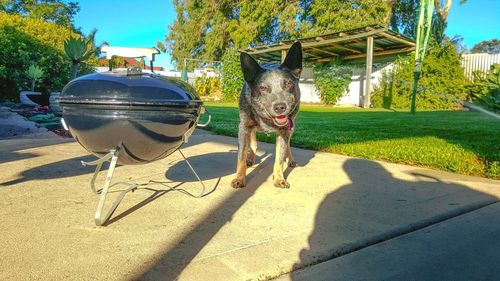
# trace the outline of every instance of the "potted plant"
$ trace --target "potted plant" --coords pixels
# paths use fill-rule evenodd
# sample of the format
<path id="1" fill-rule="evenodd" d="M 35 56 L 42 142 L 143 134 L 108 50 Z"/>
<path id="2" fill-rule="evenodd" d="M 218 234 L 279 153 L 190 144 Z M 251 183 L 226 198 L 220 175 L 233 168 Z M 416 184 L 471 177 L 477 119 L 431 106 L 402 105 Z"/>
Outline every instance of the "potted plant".
<path id="1" fill-rule="evenodd" d="M 30 65 L 27 71 L 26 72 L 27 76 L 30 78 L 31 82 L 31 91 L 24 91 L 20 92 L 20 100 L 22 104 L 36 106 L 43 102 L 43 98 L 41 92 L 35 92 L 36 81 L 42 77 L 43 77 L 44 73 L 43 69 L 35 65 Z M 48 101 L 47 99 L 47 103 L 48 105 Z"/>

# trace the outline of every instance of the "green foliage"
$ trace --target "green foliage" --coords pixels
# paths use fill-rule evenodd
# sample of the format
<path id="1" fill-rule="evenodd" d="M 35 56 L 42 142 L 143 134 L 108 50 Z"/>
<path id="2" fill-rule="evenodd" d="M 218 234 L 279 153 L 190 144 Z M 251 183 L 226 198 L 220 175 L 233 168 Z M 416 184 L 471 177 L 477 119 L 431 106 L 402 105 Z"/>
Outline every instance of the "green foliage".
<path id="1" fill-rule="evenodd" d="M 351 81 L 352 71 L 349 67 L 343 66 L 334 62 L 329 63 L 321 64 L 315 64 L 313 67 L 315 84 L 319 95 L 323 104 L 335 105 L 342 95 L 349 89 L 349 85 Z"/>
<path id="2" fill-rule="evenodd" d="M 49 22 L 53 22 L 57 24 L 72 28 L 73 17 L 80 10 L 78 2 L 68 2 L 60 0 L 0 0 L 0 12 L 5 12 L 9 14 L 18 14 L 27 17 L 39 19 Z"/>
<path id="3" fill-rule="evenodd" d="M 466 98 L 465 90 L 468 83 L 461 65 L 461 58 L 454 45 L 450 40 L 446 40 L 442 45 L 434 44 L 429 50 L 423 62 L 416 103 L 418 109 L 452 109 L 460 107 L 457 99 L 462 100 Z M 378 85 L 374 87 L 372 94 L 371 102 L 374 107 L 395 108 L 410 108 L 411 97 L 413 85 L 414 54 L 411 56 L 397 59 L 392 70 L 383 73 Z"/>
<path id="4" fill-rule="evenodd" d="M 86 61 L 93 56 L 96 56 L 101 51 L 101 46 L 95 46 L 94 41 L 95 33 L 98 31 L 94 28 L 86 38 L 71 38 L 67 39 L 64 43 L 64 49 L 65 53 L 70 60 L 72 64 L 71 69 L 71 75 L 72 79 L 76 78 L 78 67 L 80 64 Z"/>
<path id="5" fill-rule="evenodd" d="M 500 64 L 493 64 L 487 74 L 475 72 L 473 82 L 468 88 L 470 96 L 474 102 L 478 104 L 491 109 L 495 111 L 500 111 Z"/>
<path id="6" fill-rule="evenodd" d="M 203 76 L 196 77 L 194 81 L 194 85 L 195 89 L 200 96 L 204 98 L 209 98 L 215 100 L 219 100 L 221 95 L 221 86 L 220 79 L 217 77 L 208 76 L 205 74 L 201 75 Z"/>
<path id="7" fill-rule="evenodd" d="M 0 100 L 7 99 L 14 99 L 18 98 L 18 92 L 29 88 L 30 82 L 25 72 L 31 64 L 35 64 L 44 69 L 45 75 L 38 82 L 38 90 L 44 93 L 48 93 L 52 91 L 60 91 L 69 80 L 69 76 L 70 64 L 63 51 L 63 42 L 72 36 L 77 35 L 68 28 L 53 23 L 33 18 L 27 18 L 17 15 L 11 15 L 0 12 Z M 88 67 L 82 67 L 81 72 L 89 72 L 93 70 Z"/>
<path id="8" fill-rule="evenodd" d="M 471 53 L 482 53 L 499 54 L 500 52 L 500 40 L 496 39 L 490 39 L 492 40 L 488 40 L 482 41 L 474 45 L 471 50 Z"/>
<path id="9" fill-rule="evenodd" d="M 182 62 L 182 58 L 191 58 L 207 60 L 221 60 L 226 50 L 232 48 L 241 49 L 258 44 L 276 42 L 283 39 L 290 39 L 316 35 L 324 33 L 330 33 L 344 29 L 351 29 L 372 24 L 380 24 L 385 25 L 385 19 L 389 10 L 386 0 L 357 0 L 351 1 L 331 0 L 297 1 L 268 0 L 264 1 L 226 0 L 207 0 L 203 1 L 187 0 L 173 0 L 177 16 L 173 24 L 169 26 L 169 32 L 165 39 L 167 43 L 165 47 L 171 53 L 174 63 Z"/>
<path id="10" fill-rule="evenodd" d="M 239 54 L 236 50 L 232 49 L 225 53 L 222 59 L 222 99 L 225 101 L 234 101 L 238 100 L 241 91 L 243 86 L 244 81 L 243 74 L 241 70 L 239 58 Z"/>
<path id="11" fill-rule="evenodd" d="M 30 65 L 26 73 L 28 76 L 32 81 L 31 91 L 35 91 L 35 86 L 36 80 L 40 78 L 44 75 L 44 70 L 39 67 L 35 65 Z"/>

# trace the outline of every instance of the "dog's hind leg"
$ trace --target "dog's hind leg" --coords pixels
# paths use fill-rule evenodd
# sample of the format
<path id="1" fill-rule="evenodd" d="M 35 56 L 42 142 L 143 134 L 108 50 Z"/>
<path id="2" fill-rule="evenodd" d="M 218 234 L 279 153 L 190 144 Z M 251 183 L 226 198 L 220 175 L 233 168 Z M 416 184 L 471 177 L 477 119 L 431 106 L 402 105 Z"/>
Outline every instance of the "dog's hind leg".
<path id="1" fill-rule="evenodd" d="M 277 135 L 276 142 L 276 150 L 275 161 L 273 171 L 274 185 L 279 188 L 289 188 L 290 186 L 288 182 L 284 178 L 284 164 L 286 159 L 287 151 L 287 145 L 288 141 L 285 137 L 281 135 Z"/>
<path id="2" fill-rule="evenodd" d="M 238 142 L 238 158 L 237 163 L 236 178 L 232 180 L 231 185 L 234 188 L 241 188 L 245 186 L 245 182 L 247 163 L 248 149 L 250 137 L 250 130 L 244 123 L 240 123 L 239 127 Z"/>
<path id="3" fill-rule="evenodd" d="M 257 129 L 256 128 L 252 128 L 250 132 L 250 141 L 249 145 L 250 149 L 249 151 L 249 155 L 246 161 L 247 167 L 251 167 L 255 162 L 255 157 L 257 148 L 257 144 L 256 133 Z"/>

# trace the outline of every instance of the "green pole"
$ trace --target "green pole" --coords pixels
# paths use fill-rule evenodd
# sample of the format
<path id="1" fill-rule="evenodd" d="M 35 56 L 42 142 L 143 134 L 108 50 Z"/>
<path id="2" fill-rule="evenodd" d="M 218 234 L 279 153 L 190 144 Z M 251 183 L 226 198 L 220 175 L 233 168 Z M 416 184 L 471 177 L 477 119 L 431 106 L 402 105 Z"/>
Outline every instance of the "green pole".
<path id="1" fill-rule="evenodd" d="M 416 45 L 415 56 L 414 79 L 413 90 L 412 94 L 411 107 L 411 112 L 413 115 L 416 111 L 416 98 L 418 87 L 418 82 L 420 78 L 421 74 L 421 67 L 422 61 L 425 55 L 426 47 L 430 36 L 430 32 L 432 23 L 432 17 L 434 9 L 434 5 L 433 0 L 421 0 L 419 20 L 417 28 Z"/>
<path id="2" fill-rule="evenodd" d="M 418 80 L 419 82 L 421 71 L 420 73 L 421 64 L 420 60 L 417 60 L 415 65 L 414 72 L 414 77 L 413 90 L 411 104 L 411 113 L 414 114 L 416 109 L 416 97 L 418 86 Z"/>

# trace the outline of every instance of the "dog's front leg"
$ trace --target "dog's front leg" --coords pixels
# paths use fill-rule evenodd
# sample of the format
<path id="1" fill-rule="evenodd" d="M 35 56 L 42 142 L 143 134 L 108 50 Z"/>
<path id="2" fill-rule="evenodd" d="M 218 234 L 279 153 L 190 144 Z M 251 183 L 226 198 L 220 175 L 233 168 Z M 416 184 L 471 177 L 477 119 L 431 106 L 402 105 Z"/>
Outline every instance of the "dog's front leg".
<path id="1" fill-rule="evenodd" d="M 238 141 L 238 158 L 237 163 L 236 178 L 232 180 L 231 185 L 234 188 L 241 188 L 245 186 L 245 181 L 247 165 L 247 157 L 249 145 L 250 132 L 250 128 L 246 126 L 242 121 L 239 126 Z"/>
<path id="2" fill-rule="evenodd" d="M 274 185 L 279 188 L 289 188 L 290 186 L 288 182 L 284 178 L 284 164 L 286 160 L 288 152 L 288 135 L 277 134 L 276 143 L 276 151 L 274 167 L 273 171 Z"/>

